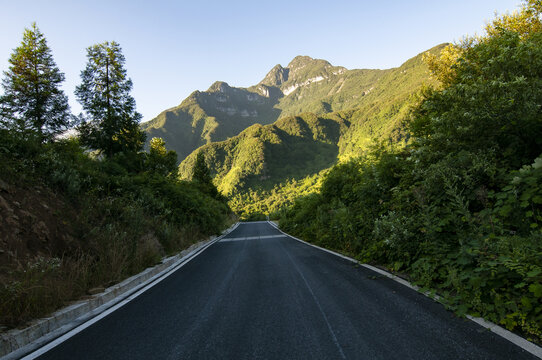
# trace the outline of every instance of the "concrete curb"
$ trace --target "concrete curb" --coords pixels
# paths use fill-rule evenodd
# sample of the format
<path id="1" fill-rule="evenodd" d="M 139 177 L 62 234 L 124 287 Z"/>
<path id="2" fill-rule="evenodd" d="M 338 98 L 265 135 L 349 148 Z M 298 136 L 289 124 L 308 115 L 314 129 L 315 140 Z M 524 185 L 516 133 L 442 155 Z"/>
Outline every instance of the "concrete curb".
<path id="1" fill-rule="evenodd" d="M 200 253 L 235 229 L 240 223 L 236 223 L 217 237 L 213 236 L 209 240 L 201 241 L 182 251 L 177 255 L 166 258 L 159 264 L 106 289 L 101 293 L 95 295 L 88 299 L 79 301 L 54 313 L 49 317 L 38 320 L 30 326 L 24 329 L 15 329 L 0 335 L 0 356 L 2 360 L 18 359 L 59 337 L 117 304 L 139 290 L 169 273 L 176 270 L 178 266 L 184 263 Z"/>
<path id="2" fill-rule="evenodd" d="M 359 261 L 336 252 L 318 246 L 307 242 L 301 239 L 297 238 L 282 231 L 275 222 L 268 221 L 269 224 L 277 229 L 283 234 L 306 245 L 316 248 L 362 266 L 389 278 L 428 297 L 436 301 L 441 300 L 438 295 L 427 292 L 421 292 L 419 287 L 410 283 L 406 280 L 401 278 L 386 271 L 367 264 L 361 263 Z M 493 323 L 482 318 L 466 315 L 466 318 L 472 321 L 498 335 L 518 346 L 541 359 L 542 359 L 542 348 L 518 335 L 515 334 Z"/>

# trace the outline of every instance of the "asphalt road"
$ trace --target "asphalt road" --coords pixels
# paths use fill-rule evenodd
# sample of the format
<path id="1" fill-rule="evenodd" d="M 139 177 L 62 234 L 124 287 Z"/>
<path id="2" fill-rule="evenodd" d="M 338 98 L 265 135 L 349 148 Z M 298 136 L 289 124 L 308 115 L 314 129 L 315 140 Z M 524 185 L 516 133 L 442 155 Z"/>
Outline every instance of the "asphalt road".
<path id="1" fill-rule="evenodd" d="M 306 245 L 283 235 L 267 223 L 245 223 L 160 283 L 116 311 L 44 354 L 38 359 L 302 359 L 492 359 L 536 359 L 532 355 L 470 321 L 456 317 L 436 302 L 385 277 L 333 255 Z"/>

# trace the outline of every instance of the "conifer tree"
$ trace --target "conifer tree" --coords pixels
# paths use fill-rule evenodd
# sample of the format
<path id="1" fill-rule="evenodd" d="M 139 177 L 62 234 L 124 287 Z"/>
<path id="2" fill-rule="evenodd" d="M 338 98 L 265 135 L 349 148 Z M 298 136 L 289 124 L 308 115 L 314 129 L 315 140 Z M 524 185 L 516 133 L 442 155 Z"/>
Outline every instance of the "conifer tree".
<path id="1" fill-rule="evenodd" d="M 50 49 L 43 34 L 42 34 L 34 22 L 29 29 L 25 29 L 21 45 L 14 50 L 9 60 L 10 65 L 9 70 L 4 72 L 4 78 L 2 84 L 5 93 L 0 98 L 0 118 L 2 126 L 26 136 L 33 133 L 37 135 L 42 142 L 69 127 L 71 116 L 69 111 L 68 98 L 60 88 L 60 84 L 64 81 L 64 75 L 58 68 L 55 63 Z"/>
<path id="2" fill-rule="evenodd" d="M 88 61 L 86 67 L 81 73 L 82 83 L 75 89 L 75 94 L 87 115 L 79 128 L 82 144 L 102 151 L 109 157 L 116 153 L 123 152 L 136 152 L 142 149 L 145 139 L 145 135 L 139 127 L 141 116 L 136 110 L 135 100 L 130 94 L 132 87 L 132 81 L 128 78 L 124 66 L 125 60 L 118 42 L 105 42 L 87 48 Z"/>

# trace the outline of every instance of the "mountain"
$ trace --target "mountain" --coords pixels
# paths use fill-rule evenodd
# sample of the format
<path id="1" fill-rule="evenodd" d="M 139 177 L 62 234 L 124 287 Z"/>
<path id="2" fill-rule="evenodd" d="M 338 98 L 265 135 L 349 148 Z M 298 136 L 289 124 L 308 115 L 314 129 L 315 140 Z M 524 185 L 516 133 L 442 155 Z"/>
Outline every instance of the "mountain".
<path id="1" fill-rule="evenodd" d="M 155 119 L 142 124 L 142 128 L 147 134 L 147 138 L 162 137 L 166 142 L 168 148 L 177 152 L 180 161 L 200 146 L 215 141 L 220 141 L 236 135 L 248 127 L 256 123 L 268 124 L 274 122 L 280 114 L 280 110 L 273 108 L 277 98 L 262 95 L 246 89 L 230 87 L 226 82 L 215 82 L 206 92 L 195 91 L 178 106 L 167 110 L 158 115 Z"/>
<path id="2" fill-rule="evenodd" d="M 423 86 L 435 86 L 437 81 L 430 77 L 429 70 L 423 60 L 423 55 L 427 53 L 438 54 L 447 44 L 440 44 L 410 59 L 397 68 L 391 69 L 381 76 L 369 92 L 365 94 L 357 107 L 350 110 L 348 115 L 351 125 L 349 129 L 341 139 L 339 143 L 341 158 L 357 156 L 376 140 L 385 140 L 390 139 L 396 142 L 406 142 L 403 123 L 413 103 L 417 101 L 417 95 Z"/>
<path id="3" fill-rule="evenodd" d="M 308 112 L 319 115 L 348 109 L 371 108 L 373 103 L 384 93 L 393 101 L 390 94 L 394 92 L 400 97 L 406 91 L 398 82 L 406 82 L 410 88 L 416 88 L 428 77 L 426 73 L 420 74 L 420 61 L 413 59 L 412 67 L 406 66 L 408 62 L 399 68 L 384 70 L 351 70 L 338 66 L 333 66 L 327 61 L 304 56 L 297 56 L 285 68 L 278 64 L 269 71 L 262 81 L 248 88 L 239 88 L 233 87 L 224 82 L 216 82 L 206 91 L 195 91 L 178 106 L 164 111 L 155 118 L 141 125 L 150 139 L 154 137 L 162 137 L 170 149 L 177 151 L 180 161 L 200 146 L 213 142 L 222 141 L 238 134 L 253 124 L 270 124 L 282 117 Z M 386 86 L 398 86 L 389 91 Z M 398 74 L 398 69 L 404 72 Z"/>
<path id="4" fill-rule="evenodd" d="M 214 176 L 214 180 L 221 192 L 228 195 L 251 188 L 271 188 L 277 183 L 283 182 L 291 178 L 299 178 L 328 168 L 335 163 L 339 152 L 338 142 L 350 125 L 348 121 L 335 114 L 318 116 L 310 113 L 282 118 L 274 123 L 269 125 L 256 124 L 243 131 L 238 135 L 222 142 L 214 142 L 203 146 L 186 158 L 179 167 L 179 174 L 181 178 L 190 178 L 196 158 L 198 152 L 204 152 L 207 164 L 211 169 Z"/>
<path id="5" fill-rule="evenodd" d="M 245 89 L 232 87 L 222 82 L 215 83 L 205 92 L 195 92 L 178 107 L 165 111 L 145 128 L 149 136 L 162 136 L 170 147 L 180 153 L 179 175 L 180 179 L 190 179 L 197 152 L 203 152 L 219 190 L 230 198 L 230 207 L 239 214 L 254 212 L 268 213 L 274 211 L 297 195 L 316 190 L 320 176 L 341 159 L 358 156 L 376 141 L 406 142 L 403 123 L 423 84 L 434 84 L 422 59 L 423 53 L 403 63 L 400 67 L 386 70 L 350 70 L 332 65 L 326 61 L 303 56 L 296 57 L 285 67 L 276 64 L 260 83 Z M 440 53 L 446 43 L 427 50 L 432 53 Z"/>

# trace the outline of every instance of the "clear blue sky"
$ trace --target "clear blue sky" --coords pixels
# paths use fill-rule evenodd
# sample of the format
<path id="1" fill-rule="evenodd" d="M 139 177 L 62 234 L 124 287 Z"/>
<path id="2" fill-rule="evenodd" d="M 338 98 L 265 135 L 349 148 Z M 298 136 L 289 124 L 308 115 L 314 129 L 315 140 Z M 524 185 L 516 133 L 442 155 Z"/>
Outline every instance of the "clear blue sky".
<path id="1" fill-rule="evenodd" d="M 79 75 L 86 63 L 86 47 L 96 43 L 113 40 L 120 43 L 126 58 L 127 71 L 134 83 L 133 95 L 145 120 L 150 120 L 163 110 L 177 105 L 194 90 L 205 90 L 216 80 L 227 81 L 231 86 L 245 87 L 258 83 L 273 66 L 279 63 L 285 66 L 295 55 L 307 55 L 349 68 L 385 68 L 396 67 L 411 57 L 440 43 L 455 41 L 468 34 L 481 33 L 485 23 L 493 18 L 496 11 L 500 13 L 516 10 L 521 0 L 456 0 L 452 1 L 424 0 L 325 0 L 289 0 L 261 1 L 209 0 L 175 1 L 158 0 L 148 1 L 132 0 L 128 1 L 102 0 L 85 1 L 61 0 L 0 0 L 0 70 L 5 71 L 8 67 L 8 59 L 13 49 L 20 44 L 23 30 L 34 21 L 45 35 L 57 64 L 67 77 L 63 88 L 69 97 L 73 113 L 81 111 L 73 94 L 74 87 L 81 81 Z"/>

